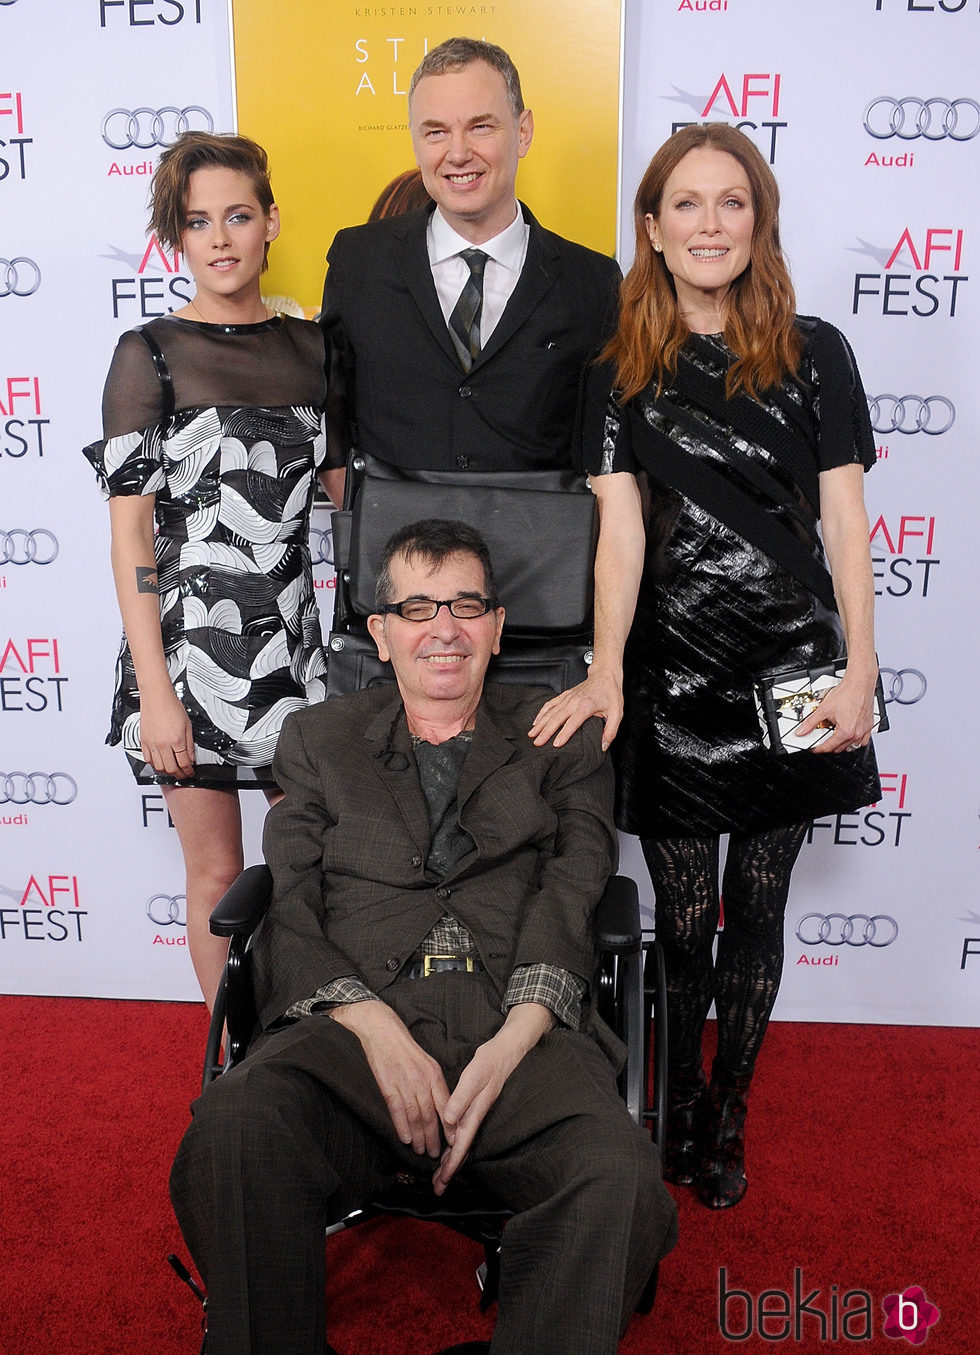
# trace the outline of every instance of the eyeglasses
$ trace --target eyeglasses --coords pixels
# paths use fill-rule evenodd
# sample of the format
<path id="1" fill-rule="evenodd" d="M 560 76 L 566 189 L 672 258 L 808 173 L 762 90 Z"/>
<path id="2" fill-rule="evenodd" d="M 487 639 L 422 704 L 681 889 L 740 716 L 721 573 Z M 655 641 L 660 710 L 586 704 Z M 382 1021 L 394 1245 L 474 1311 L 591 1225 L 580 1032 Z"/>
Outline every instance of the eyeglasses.
<path id="1" fill-rule="evenodd" d="M 437 600 L 417 598 L 395 603 L 387 603 L 380 608 L 384 614 L 394 614 L 411 622 L 422 623 L 435 619 L 441 607 L 446 607 L 454 618 L 466 620 L 477 619 L 484 616 L 499 605 L 495 599 L 473 596 L 463 596 L 448 600 Z"/>

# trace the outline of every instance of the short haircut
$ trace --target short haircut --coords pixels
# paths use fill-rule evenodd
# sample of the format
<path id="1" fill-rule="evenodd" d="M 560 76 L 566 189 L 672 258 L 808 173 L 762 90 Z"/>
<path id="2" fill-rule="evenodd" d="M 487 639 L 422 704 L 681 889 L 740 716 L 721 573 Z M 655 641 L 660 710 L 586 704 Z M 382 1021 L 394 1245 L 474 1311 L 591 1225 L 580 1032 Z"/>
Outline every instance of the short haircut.
<path id="1" fill-rule="evenodd" d="M 190 131 L 184 133 L 160 156 L 150 189 L 151 210 L 150 227 L 162 245 L 175 251 L 180 250 L 185 227 L 191 176 L 197 170 L 207 168 L 224 168 L 245 174 L 251 182 L 261 208 L 267 215 L 274 203 L 266 152 L 255 142 L 243 136 Z"/>
<path id="2" fill-rule="evenodd" d="M 519 119 L 525 108 L 518 71 L 508 53 L 498 46 L 481 40 L 463 37 L 449 38 L 428 52 L 414 72 L 410 82 L 408 97 L 410 108 L 413 93 L 420 80 L 426 77 L 458 72 L 474 62 L 481 61 L 500 73 L 505 83 L 509 102 L 515 118 Z"/>
<path id="3" fill-rule="evenodd" d="M 440 519 L 428 519 L 407 525 L 395 531 L 388 540 L 378 570 L 375 591 L 376 606 L 379 612 L 386 604 L 395 601 L 390 568 L 392 560 L 401 556 L 409 564 L 417 558 L 436 568 L 453 555 L 470 555 L 476 558 L 482 568 L 484 580 L 484 595 L 497 604 L 497 588 L 488 546 L 484 538 L 476 529 L 461 521 Z"/>

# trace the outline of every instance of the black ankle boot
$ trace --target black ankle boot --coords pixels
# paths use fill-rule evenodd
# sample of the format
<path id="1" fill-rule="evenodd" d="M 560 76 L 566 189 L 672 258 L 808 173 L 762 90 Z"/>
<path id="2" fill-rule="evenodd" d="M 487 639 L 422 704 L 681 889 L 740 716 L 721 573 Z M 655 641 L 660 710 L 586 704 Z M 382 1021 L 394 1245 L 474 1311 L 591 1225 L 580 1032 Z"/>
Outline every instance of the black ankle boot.
<path id="1" fill-rule="evenodd" d="M 703 1103 L 707 1085 L 703 1070 L 699 1068 L 669 1075 L 668 1082 L 663 1172 L 664 1179 L 679 1185 L 692 1185 L 697 1178 L 700 1166 L 701 1148 L 699 1137 L 700 1123 L 703 1117 Z"/>
<path id="2" fill-rule="evenodd" d="M 726 1072 L 715 1059 L 705 1100 L 701 1164 L 697 1187 L 699 1198 L 708 1208 L 721 1209 L 733 1207 L 742 1199 L 747 1187 L 744 1165 L 744 1129 L 751 1076 L 735 1077 Z"/>

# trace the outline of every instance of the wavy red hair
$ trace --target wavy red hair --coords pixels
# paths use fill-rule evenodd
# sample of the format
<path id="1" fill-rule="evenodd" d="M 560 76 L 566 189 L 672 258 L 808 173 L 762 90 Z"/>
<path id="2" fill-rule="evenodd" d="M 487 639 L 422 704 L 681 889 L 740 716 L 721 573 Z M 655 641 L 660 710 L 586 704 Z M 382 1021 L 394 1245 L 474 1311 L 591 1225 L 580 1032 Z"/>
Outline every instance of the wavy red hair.
<path id="1" fill-rule="evenodd" d="M 681 160 L 692 150 L 707 147 L 732 155 L 744 169 L 750 185 L 754 214 L 754 226 L 749 265 L 732 285 L 725 302 L 723 338 L 737 357 L 726 377 L 726 394 L 730 397 L 742 389 L 755 399 L 760 391 L 773 387 L 796 372 L 803 346 L 795 326 L 795 293 L 781 250 L 779 235 L 779 188 L 771 169 L 748 137 L 725 123 L 693 124 L 678 131 L 657 150 L 640 183 L 634 203 L 636 258 L 621 286 L 619 328 L 601 356 L 615 364 L 617 390 L 624 401 L 636 395 L 654 379 L 659 387 L 676 372 L 678 355 L 690 332 L 679 312 L 673 280 L 662 255 L 653 250 L 646 227 L 646 215 L 658 218 L 665 185 Z"/>

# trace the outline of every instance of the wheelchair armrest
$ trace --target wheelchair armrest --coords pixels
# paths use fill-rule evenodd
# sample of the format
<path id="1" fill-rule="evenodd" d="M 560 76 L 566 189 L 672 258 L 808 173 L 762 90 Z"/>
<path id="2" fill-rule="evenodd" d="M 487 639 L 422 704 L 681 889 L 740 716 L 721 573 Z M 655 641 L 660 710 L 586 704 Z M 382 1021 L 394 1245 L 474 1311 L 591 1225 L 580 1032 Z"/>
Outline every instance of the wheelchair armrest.
<path id="1" fill-rule="evenodd" d="M 265 863 L 246 867 L 218 902 L 210 915 L 209 928 L 212 935 L 229 937 L 236 935 L 247 937 L 253 932 L 269 908 L 272 894 L 272 875 Z"/>
<path id="2" fill-rule="evenodd" d="M 598 951 L 618 955 L 626 955 L 639 952 L 642 948 L 642 932 L 638 891 L 636 883 L 631 877 L 617 875 L 610 878 L 596 910 L 594 922 L 594 939 Z"/>

